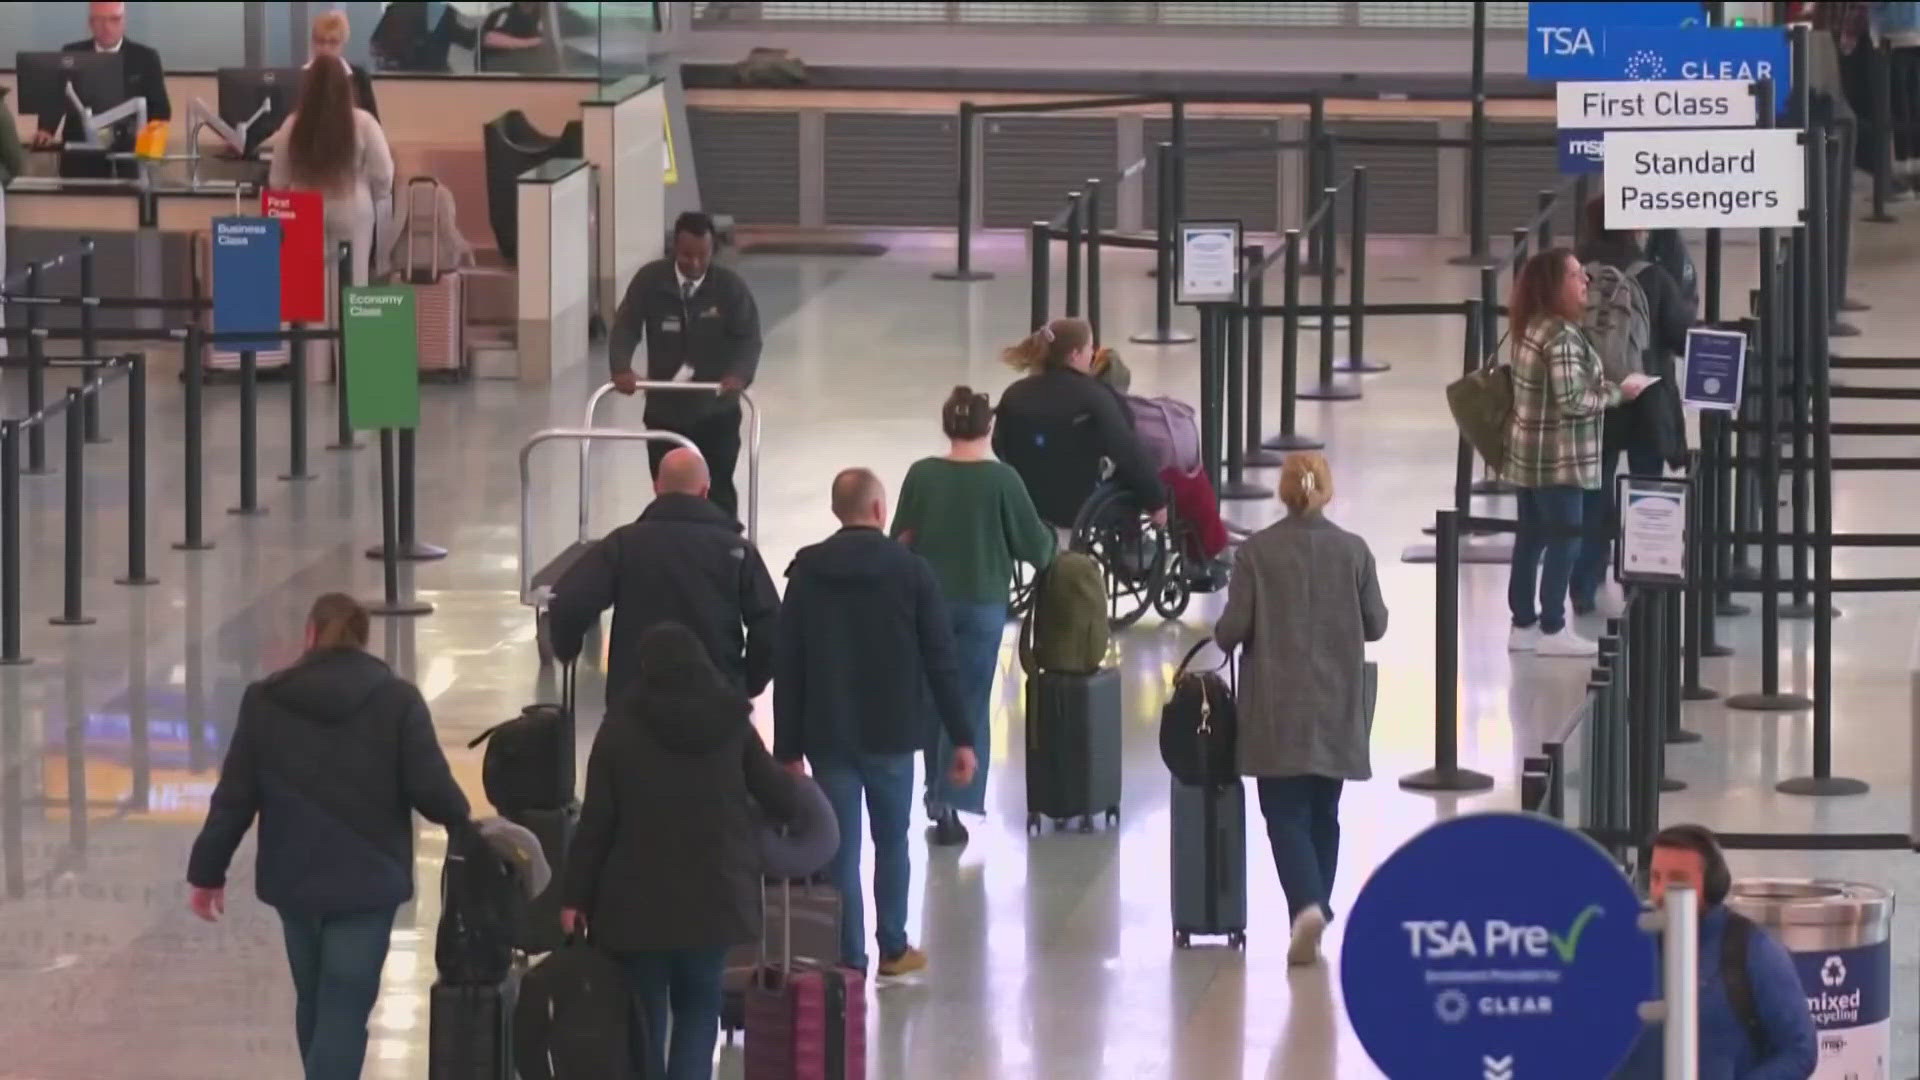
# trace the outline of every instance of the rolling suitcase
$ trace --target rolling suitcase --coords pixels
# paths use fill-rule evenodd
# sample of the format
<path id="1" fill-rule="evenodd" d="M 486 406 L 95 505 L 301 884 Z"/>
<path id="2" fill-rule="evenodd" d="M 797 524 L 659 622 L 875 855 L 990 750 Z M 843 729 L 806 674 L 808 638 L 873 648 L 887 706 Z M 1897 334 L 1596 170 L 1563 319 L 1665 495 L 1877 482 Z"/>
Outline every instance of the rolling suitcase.
<path id="1" fill-rule="evenodd" d="M 847 1080 L 865 1077 L 866 983 L 864 972 L 848 968 L 796 963 L 789 948 L 782 947 L 780 963 L 764 962 L 757 967 L 745 993 L 745 1080 Z M 782 943 L 793 942 L 791 883 L 783 881 Z M 762 943 L 770 936 L 763 925 Z"/>
<path id="2" fill-rule="evenodd" d="M 1112 666 L 1087 675 L 1039 671 L 1030 678 L 1027 691 L 1027 830 L 1037 833 L 1043 819 L 1050 818 L 1061 828 L 1069 818 L 1079 817 L 1081 832 L 1092 832 L 1096 815 L 1104 815 L 1107 824 L 1118 823 L 1122 780 L 1121 741 L 1121 681 L 1119 668 Z"/>
<path id="3" fill-rule="evenodd" d="M 1171 802 L 1171 899 L 1175 945 L 1187 949 L 1193 936 L 1225 936 L 1232 948 L 1244 948 L 1247 912 L 1246 806 L 1244 788 L 1238 779 L 1223 785 L 1190 785 L 1173 778 Z"/>
<path id="4" fill-rule="evenodd" d="M 763 922 L 762 940 L 739 946 L 727 958 L 723 976 L 722 1029 L 731 1041 L 733 1033 L 746 1027 L 745 994 L 756 970 L 763 965 L 769 951 L 785 954 L 788 948 L 782 935 L 770 942 L 765 939 L 777 929 L 781 935 L 792 934 L 791 954 L 798 963 L 819 967 L 833 966 L 840 959 L 842 903 L 838 889 L 817 879 L 770 894 L 763 893 L 767 909 Z"/>
<path id="5" fill-rule="evenodd" d="M 400 240 L 406 250 L 400 266 L 396 267 L 396 278 L 414 286 L 419 368 L 423 375 L 464 379 L 468 373 L 466 345 L 466 272 L 460 252 L 466 251 L 465 262 L 471 263 L 471 252 L 457 236 L 443 237 L 443 217 L 451 218 L 451 213 L 442 213 L 443 190 L 436 178 L 415 176 L 407 181 L 404 194 L 406 215 Z M 422 231 L 422 212 L 430 223 L 430 259 L 423 265 L 416 255 L 416 238 Z M 452 264 L 442 266 L 443 247 L 452 241 Z M 414 196 L 423 187 L 429 196 L 424 211 Z M 444 227 L 453 228 L 451 220 Z"/>
<path id="6" fill-rule="evenodd" d="M 463 985 L 435 982 L 430 991 L 429 1080 L 514 1080 L 511 1026 L 521 971 L 517 962 L 504 982 L 497 984 Z"/>
<path id="7" fill-rule="evenodd" d="M 523 920 L 514 938 L 514 947 L 531 955 L 547 953 L 559 948 L 566 938 L 560 927 L 559 914 L 567 854 L 579 819 L 580 809 L 577 803 L 562 808 L 521 810 L 502 816 L 534 833 L 553 874 L 545 891 L 528 903 Z"/>

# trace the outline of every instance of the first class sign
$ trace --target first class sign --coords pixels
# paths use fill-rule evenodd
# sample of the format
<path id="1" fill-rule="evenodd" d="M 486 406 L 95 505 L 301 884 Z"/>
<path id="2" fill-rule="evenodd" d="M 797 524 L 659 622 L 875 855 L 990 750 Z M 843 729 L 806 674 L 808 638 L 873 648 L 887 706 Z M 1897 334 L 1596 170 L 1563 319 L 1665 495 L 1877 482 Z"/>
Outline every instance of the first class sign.
<path id="1" fill-rule="evenodd" d="M 1732 80 L 1673 80 L 1626 82 L 1563 82 L 1557 85 L 1558 127 L 1591 130 L 1623 129 L 1746 128 L 1757 123 L 1757 106 L 1748 82 Z"/>

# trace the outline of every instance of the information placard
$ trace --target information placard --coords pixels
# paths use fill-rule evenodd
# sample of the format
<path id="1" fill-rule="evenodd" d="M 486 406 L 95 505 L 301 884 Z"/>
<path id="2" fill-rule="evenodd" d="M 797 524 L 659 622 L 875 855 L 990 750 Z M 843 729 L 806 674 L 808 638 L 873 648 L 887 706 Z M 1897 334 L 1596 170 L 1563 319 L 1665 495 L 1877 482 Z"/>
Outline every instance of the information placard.
<path id="1" fill-rule="evenodd" d="M 277 274 L 281 296 L 281 318 L 287 322 L 322 323 L 327 322 L 327 259 L 324 223 L 324 197 L 318 192 L 268 189 L 262 191 L 262 213 L 281 222 L 280 264 Z"/>
<path id="2" fill-rule="evenodd" d="M 1745 362 L 1748 344 L 1747 336 L 1742 332 L 1701 329 L 1688 330 L 1682 375 L 1682 399 L 1684 404 L 1704 409 L 1737 411 L 1742 400 Z"/>
<path id="3" fill-rule="evenodd" d="M 281 301 L 279 278 L 282 243 L 280 223 L 268 217 L 230 216 L 213 219 L 211 258 L 213 328 L 216 333 L 259 332 L 270 336 L 251 341 L 240 340 L 222 341 L 220 348 L 227 351 L 262 350 L 282 347 L 277 335 L 281 325 Z"/>
<path id="4" fill-rule="evenodd" d="M 1805 202 L 1805 158 L 1797 129 L 1754 129 L 1677 131 L 1607 131 L 1603 136 L 1605 219 L 1608 230 L 1679 228 L 1797 228 Z"/>
<path id="5" fill-rule="evenodd" d="M 1615 578 L 1623 584 L 1660 585 L 1683 585 L 1687 580 L 1687 502 L 1690 490 L 1686 481 L 1626 475 L 1617 478 L 1617 494 L 1620 516 L 1616 550 Z"/>
<path id="6" fill-rule="evenodd" d="M 347 374 L 347 404 L 350 425 L 357 430 L 410 429 L 418 426 L 420 412 L 418 342 L 414 287 L 404 285 L 370 287 L 351 287 L 344 291 L 342 302 Z"/>
<path id="7" fill-rule="evenodd" d="M 1239 298 L 1242 225 L 1237 221 L 1183 221 L 1179 225 L 1179 255 L 1177 302 L 1187 304 L 1230 303 Z"/>
<path id="8" fill-rule="evenodd" d="M 1563 82 L 1556 86 L 1558 127 L 1593 130 L 1753 127 L 1759 116 L 1750 82 L 1720 79 L 1699 81 L 1672 80 L 1635 82 Z"/>
<path id="9" fill-rule="evenodd" d="M 1348 1017 L 1359 1040 L 1381 1072 L 1395 1080 L 1607 1080 L 1642 1033 L 1638 1004 L 1656 995 L 1654 939 L 1639 928 L 1640 901 L 1623 873 L 1594 841 L 1547 818 L 1515 812 L 1467 815 L 1432 825 L 1399 848 L 1367 880 L 1346 919 L 1340 971 Z"/>

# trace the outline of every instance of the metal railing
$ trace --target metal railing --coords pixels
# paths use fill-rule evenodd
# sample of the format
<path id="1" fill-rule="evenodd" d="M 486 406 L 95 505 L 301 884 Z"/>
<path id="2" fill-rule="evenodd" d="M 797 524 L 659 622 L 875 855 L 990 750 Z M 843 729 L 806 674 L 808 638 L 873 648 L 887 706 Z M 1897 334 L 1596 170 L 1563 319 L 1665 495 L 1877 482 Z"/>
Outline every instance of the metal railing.
<path id="1" fill-rule="evenodd" d="M 761 422 L 759 408 L 748 390 L 742 389 L 736 396 L 743 406 L 746 429 L 747 482 L 745 526 L 748 539 L 757 543 L 760 482 Z M 583 440 L 579 449 L 579 478 L 578 541 L 585 542 L 591 539 L 589 527 L 590 459 L 591 440 Z M 718 395 L 722 392 L 721 384 L 712 382 L 639 381 L 636 385 L 638 392 L 701 392 Z M 610 381 L 596 389 L 589 397 L 582 425 L 584 429 L 598 430 L 596 416 L 601 400 L 618 389 Z"/>

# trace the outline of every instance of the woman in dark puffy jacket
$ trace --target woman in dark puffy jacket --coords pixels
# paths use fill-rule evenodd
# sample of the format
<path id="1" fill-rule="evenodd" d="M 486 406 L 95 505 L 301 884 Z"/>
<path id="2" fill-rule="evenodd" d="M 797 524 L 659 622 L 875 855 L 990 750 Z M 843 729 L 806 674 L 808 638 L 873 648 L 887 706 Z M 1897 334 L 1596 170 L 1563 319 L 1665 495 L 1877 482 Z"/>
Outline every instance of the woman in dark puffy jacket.
<path id="1" fill-rule="evenodd" d="M 726 952 L 760 933 L 762 862 L 760 808 L 772 821 L 791 822 L 801 812 L 796 780 L 773 760 L 750 721 L 752 703 L 717 672 L 696 635 L 678 623 L 661 623 L 643 634 L 638 648 L 639 684 L 614 705 L 593 742 L 581 817 L 565 867 L 562 924 L 571 933 L 584 924 L 592 942 L 622 962 L 647 1023 L 635 1026 L 634 1062 L 638 1075 L 676 1080 L 709 1079 L 723 999 L 722 980 Z"/>

